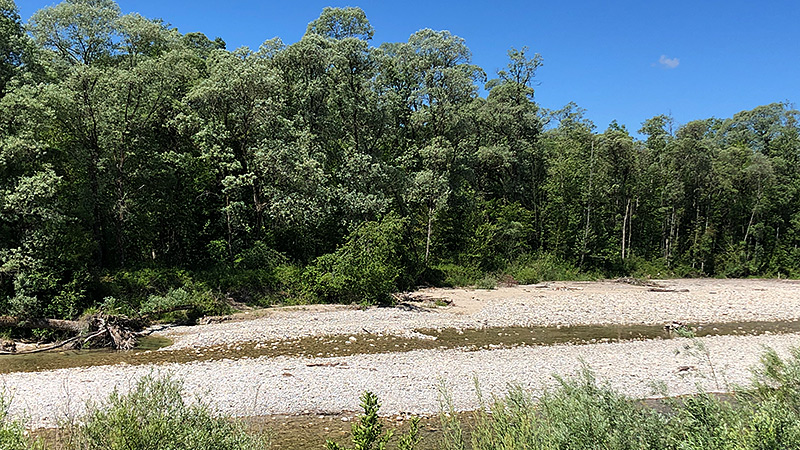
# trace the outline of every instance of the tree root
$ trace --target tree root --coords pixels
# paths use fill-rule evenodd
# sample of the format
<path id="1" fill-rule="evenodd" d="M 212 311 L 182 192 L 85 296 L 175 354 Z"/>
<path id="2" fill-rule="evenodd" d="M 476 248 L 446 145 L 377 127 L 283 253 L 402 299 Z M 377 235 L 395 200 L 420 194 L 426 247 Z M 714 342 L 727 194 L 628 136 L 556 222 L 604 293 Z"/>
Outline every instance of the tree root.
<path id="1" fill-rule="evenodd" d="M 0 355 L 16 355 L 40 353 L 66 347 L 73 349 L 80 349 L 88 346 L 112 348 L 116 350 L 129 350 L 135 347 L 137 340 L 136 330 L 143 328 L 143 322 L 139 320 L 132 320 L 122 316 L 112 316 L 101 314 L 96 314 L 79 321 L 73 321 L 46 319 L 24 320 L 6 316 L 0 317 L 0 326 L 25 329 L 42 328 L 57 331 L 77 333 L 75 336 L 50 346 L 24 351 L 16 351 L 13 346 L 11 351 L 0 351 Z"/>
<path id="2" fill-rule="evenodd" d="M 38 318 L 21 318 L 10 316 L 0 316 L 0 328 L 33 329 L 44 329 L 68 333 L 74 336 L 59 343 L 45 347 L 22 351 L 16 351 L 16 346 L 14 342 L 0 342 L 0 355 L 15 355 L 39 353 L 66 347 L 72 349 L 80 349 L 88 346 L 95 347 L 111 348 L 117 350 L 129 350 L 134 348 L 140 336 L 150 334 L 141 332 L 149 322 L 151 318 L 171 312 L 194 309 L 195 305 L 178 305 L 165 309 L 152 312 L 135 319 L 131 319 L 124 316 L 110 315 L 100 313 L 89 316 L 79 320 L 69 320 Z"/>

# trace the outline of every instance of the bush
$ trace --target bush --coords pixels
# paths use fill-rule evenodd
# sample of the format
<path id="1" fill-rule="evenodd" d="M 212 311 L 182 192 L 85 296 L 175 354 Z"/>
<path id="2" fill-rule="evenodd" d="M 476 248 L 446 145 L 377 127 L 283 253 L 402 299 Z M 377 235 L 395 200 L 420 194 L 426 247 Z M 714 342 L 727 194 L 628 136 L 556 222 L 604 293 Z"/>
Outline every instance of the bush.
<path id="1" fill-rule="evenodd" d="M 138 312 L 142 304 L 146 302 L 150 296 L 163 296 L 172 290 L 193 284 L 193 279 L 188 271 L 176 269 L 160 269 L 146 268 L 132 271 L 123 270 L 107 275 L 101 279 L 101 292 L 104 297 L 112 297 L 116 299 L 114 306 L 118 309 L 118 313 L 134 315 Z"/>
<path id="2" fill-rule="evenodd" d="M 361 398 L 361 405 L 364 410 L 364 415 L 360 416 L 358 421 L 354 422 L 351 430 L 352 434 L 353 450 L 384 450 L 394 434 L 393 430 L 383 433 L 383 426 L 380 422 L 378 416 L 380 405 L 377 396 L 370 392 L 365 392 Z M 410 429 L 408 433 L 400 437 L 397 446 L 397 450 L 412 450 L 418 442 L 419 419 L 415 417 L 411 421 Z M 329 450 L 350 450 L 328 439 L 325 446 Z"/>
<path id="3" fill-rule="evenodd" d="M 517 203 L 506 204 L 499 201 L 491 201 L 483 203 L 481 210 L 484 212 L 481 223 L 476 226 L 474 233 L 469 242 L 464 255 L 470 265 L 478 267 L 482 270 L 488 272 L 499 270 L 508 262 L 530 251 L 529 243 L 534 241 L 536 233 L 533 225 L 534 221 L 534 214 Z"/>
<path id="4" fill-rule="evenodd" d="M 488 274 L 481 279 L 474 285 L 478 289 L 482 289 L 491 290 L 496 288 L 498 283 L 498 278 L 492 275 Z"/>
<path id="5" fill-rule="evenodd" d="M 202 290 L 202 286 L 198 287 L 188 286 L 186 289 L 180 288 L 171 290 L 164 295 L 151 295 L 140 307 L 139 314 L 154 316 L 166 314 L 170 321 L 181 322 L 191 322 L 202 316 L 227 314 L 232 311 L 230 306 L 214 297 L 210 291 Z M 178 308 L 182 309 L 179 311 L 170 311 Z"/>
<path id="6" fill-rule="evenodd" d="M 800 449 L 800 349 L 792 349 L 789 358 L 782 359 L 771 349 L 764 355 L 750 387 L 737 393 L 734 399 L 726 400 L 704 392 L 694 396 L 667 400 L 661 411 L 650 409 L 598 383 L 587 368 L 578 378 L 558 379 L 560 387 L 544 394 L 538 402 L 520 388 L 512 388 L 505 397 L 495 401 L 488 412 L 482 410 L 477 413 L 470 439 L 473 450 L 506 449 L 589 449 L 626 450 L 630 449 L 725 450 Z M 467 446 L 459 426 L 448 419 L 442 424 L 445 429 L 443 448 L 464 450 Z M 447 433 L 447 429 L 459 431 Z"/>
<path id="7" fill-rule="evenodd" d="M 206 285 L 210 287 L 221 296 L 231 297 L 241 302 L 251 304 L 269 304 L 272 297 L 276 291 L 280 289 L 280 281 L 276 274 L 276 269 L 235 269 L 225 266 L 219 266 L 211 270 L 199 273 L 198 278 L 202 279 Z"/>
<path id="8" fill-rule="evenodd" d="M 597 277 L 590 274 L 581 273 L 580 269 L 572 264 L 561 259 L 551 253 L 544 253 L 537 255 L 533 255 L 521 258 L 511 264 L 506 268 L 505 272 L 513 277 L 519 284 L 533 284 L 545 281 L 566 281 L 586 279 L 592 279 Z"/>
<path id="9" fill-rule="evenodd" d="M 103 405 L 92 407 L 83 424 L 72 430 L 68 448 L 78 450 L 133 450 L 156 449 L 191 450 L 245 450 L 264 448 L 258 437 L 248 436 L 243 425 L 225 418 L 213 416 L 208 405 L 200 404 L 187 405 L 181 397 L 181 384 L 170 377 L 158 378 L 147 376 L 142 378 L 131 392 L 125 395 L 113 392 Z"/>
<path id="10" fill-rule="evenodd" d="M 401 244 L 401 239 L 405 221 L 392 213 L 380 222 L 366 222 L 350 234 L 346 243 L 334 252 L 317 258 L 313 264 L 306 268 L 303 278 L 307 295 L 318 301 L 338 303 L 391 304 L 390 294 L 397 291 L 397 279 L 405 272 L 401 264 L 403 250 Z"/>
<path id="11" fill-rule="evenodd" d="M 493 404 L 489 413 L 479 412 L 471 438 L 472 448 L 476 450 L 529 448 L 544 449 L 665 449 L 663 429 L 666 423 L 660 415 L 638 406 L 627 398 L 604 386 L 598 385 L 590 372 L 585 369 L 581 376 L 572 380 L 559 379 L 560 387 L 545 394 L 537 404 L 522 388 L 512 388 L 506 396 Z M 453 443 L 448 443 L 448 448 L 457 448 Z"/>
<path id="12" fill-rule="evenodd" d="M 440 281 L 439 285 L 446 287 L 455 287 L 474 286 L 484 277 L 484 273 L 479 269 L 472 267 L 463 266 L 456 264 L 448 263 L 436 266 L 432 269 L 442 274 L 438 277 Z"/>

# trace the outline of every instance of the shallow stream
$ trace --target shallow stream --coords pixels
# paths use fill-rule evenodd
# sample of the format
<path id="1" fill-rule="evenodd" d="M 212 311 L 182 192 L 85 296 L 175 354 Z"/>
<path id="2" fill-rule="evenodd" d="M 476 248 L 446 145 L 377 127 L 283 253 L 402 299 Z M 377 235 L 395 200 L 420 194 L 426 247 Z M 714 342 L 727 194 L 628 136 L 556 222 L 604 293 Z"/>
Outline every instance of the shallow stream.
<path id="1" fill-rule="evenodd" d="M 169 349 L 170 340 L 162 337 L 145 337 L 135 350 L 118 352 L 107 350 L 58 351 L 35 354 L 0 356 L 0 373 L 45 371 L 65 368 L 120 364 L 136 365 L 231 359 L 286 356 L 295 357 L 333 357 L 430 349 L 461 349 L 469 351 L 539 345 L 571 344 L 575 345 L 634 340 L 667 339 L 674 337 L 675 333 L 668 331 L 661 325 L 583 325 L 554 327 L 513 327 L 470 329 L 417 330 L 417 337 L 403 337 L 388 335 L 364 334 L 308 337 L 260 343 L 236 343 L 205 348 Z M 700 337 L 714 335 L 748 335 L 800 333 L 800 321 L 718 323 L 688 325 L 694 335 Z"/>

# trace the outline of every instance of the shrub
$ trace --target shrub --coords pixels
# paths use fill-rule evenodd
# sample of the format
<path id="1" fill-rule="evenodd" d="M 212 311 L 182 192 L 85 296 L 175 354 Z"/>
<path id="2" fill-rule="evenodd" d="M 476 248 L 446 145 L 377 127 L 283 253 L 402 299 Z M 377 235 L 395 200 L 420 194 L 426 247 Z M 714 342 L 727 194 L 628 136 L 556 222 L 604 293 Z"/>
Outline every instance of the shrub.
<path id="1" fill-rule="evenodd" d="M 495 271 L 501 269 L 507 262 L 527 253 L 530 249 L 529 243 L 535 239 L 534 214 L 517 203 L 506 204 L 498 201 L 488 201 L 483 206 L 484 215 L 480 224 L 476 226 L 474 233 L 469 242 L 464 256 L 471 265 L 478 267 L 484 271 Z"/>
<path id="2" fill-rule="evenodd" d="M 551 253 L 542 253 L 542 254 L 523 257 L 517 260 L 506 268 L 506 272 L 521 284 L 533 284 L 545 281 L 565 281 L 585 279 L 591 279 L 595 277 L 590 274 L 582 274 L 579 268 L 570 263 L 563 260 Z"/>
<path id="3" fill-rule="evenodd" d="M 365 392 L 361 398 L 361 405 L 364 410 L 364 415 L 360 416 L 358 421 L 354 422 L 352 426 L 352 441 L 354 446 L 352 450 L 384 450 L 394 434 L 393 430 L 383 433 L 383 426 L 380 422 L 378 416 L 380 405 L 377 396 L 370 392 Z M 411 427 L 408 433 L 400 437 L 397 446 L 397 450 L 412 450 L 418 442 L 419 418 L 412 418 Z M 326 443 L 327 450 L 350 450 L 328 439 Z"/>
<path id="4" fill-rule="evenodd" d="M 442 275 L 438 277 L 440 281 L 439 285 L 446 287 L 460 287 L 476 285 L 484 276 L 483 272 L 477 268 L 464 266 L 456 264 L 449 263 L 438 265 L 433 269 Z"/>
<path id="5" fill-rule="evenodd" d="M 248 436 L 243 425 L 222 417 L 215 417 L 204 403 L 189 405 L 181 397 L 181 384 L 169 376 L 160 378 L 146 376 L 141 379 L 130 393 L 123 395 L 116 392 L 112 393 L 103 405 L 92 407 L 83 424 L 72 430 L 68 448 L 78 450 L 133 450 L 156 449 L 191 450 L 246 450 L 264 448 L 258 437 Z"/>
<path id="6" fill-rule="evenodd" d="M 475 285 L 476 288 L 481 289 L 485 289 L 489 290 L 497 288 L 498 281 L 497 277 L 492 275 L 488 274 L 480 279 Z"/>
<path id="7" fill-rule="evenodd" d="M 350 234 L 346 243 L 334 252 L 317 258 L 313 264 L 306 268 L 303 276 L 307 295 L 319 301 L 339 303 L 385 304 L 391 303 L 390 294 L 397 290 L 397 281 L 403 272 L 403 268 L 400 263 L 402 256 L 401 235 L 406 222 L 393 213 L 379 222 L 366 222 Z"/>
<path id="8" fill-rule="evenodd" d="M 197 287 L 187 286 L 186 290 L 182 288 L 172 289 L 164 295 L 151 295 L 140 307 L 140 313 L 144 315 L 156 316 L 166 314 L 171 321 L 184 322 L 189 322 L 206 315 L 219 315 L 231 313 L 231 307 L 214 297 L 210 291 L 202 290 L 202 286 Z M 176 309 L 182 310 L 172 312 Z"/>
<path id="9" fill-rule="evenodd" d="M 488 412 L 482 410 L 477 413 L 469 441 L 473 450 L 506 449 L 584 449 L 631 450 L 659 449 L 694 450 L 751 450 L 800 448 L 800 349 L 792 349 L 789 358 L 782 359 L 772 350 L 767 351 L 757 369 L 751 386 L 741 391 L 731 400 L 705 393 L 667 400 L 660 411 L 648 408 L 598 383 L 587 368 L 575 379 L 559 379 L 559 388 L 545 393 L 538 402 L 520 388 L 512 388 L 506 396 L 495 401 Z M 443 422 L 444 436 L 443 449 L 462 450 L 467 447 L 460 425 L 449 419 Z"/>
<path id="10" fill-rule="evenodd" d="M 152 296 L 163 296 L 172 290 L 193 284 L 192 276 L 187 271 L 176 269 L 160 269 L 147 268 L 136 270 L 123 270 L 107 275 L 101 279 L 101 291 L 104 297 L 111 297 L 115 299 L 114 305 L 117 313 L 134 315 L 139 311 L 142 304 L 146 302 Z"/>

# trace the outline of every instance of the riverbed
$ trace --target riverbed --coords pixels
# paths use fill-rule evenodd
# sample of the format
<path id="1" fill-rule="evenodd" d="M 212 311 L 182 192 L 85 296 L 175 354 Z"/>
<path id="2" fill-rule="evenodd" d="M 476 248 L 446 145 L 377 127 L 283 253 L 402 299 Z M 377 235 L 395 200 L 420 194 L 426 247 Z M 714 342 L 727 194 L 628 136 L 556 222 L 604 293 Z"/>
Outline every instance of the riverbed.
<path id="1" fill-rule="evenodd" d="M 800 283 L 781 280 L 668 280 L 639 285 L 614 282 L 554 283 L 487 290 L 429 289 L 400 296 L 398 307 L 363 309 L 345 306 L 313 306 L 251 311 L 230 317 L 210 319 L 208 325 L 167 328 L 153 335 L 173 343 L 165 347 L 109 356 L 102 362 L 59 368 L 40 367 L 28 372 L 9 371 L 10 363 L 0 360 L 0 385 L 12 397 L 11 414 L 24 419 L 31 428 L 55 426 L 65 418 L 81 416 L 87 401 L 100 401 L 115 389 L 125 391 L 144 375 L 155 373 L 170 374 L 182 380 L 187 398 L 202 398 L 222 413 L 240 417 L 355 415 L 362 391 L 373 390 L 382 401 L 384 414 L 437 414 L 442 390 L 449 392 L 457 409 L 467 411 L 478 407 L 477 382 L 485 396 L 502 395 L 510 385 L 519 385 L 536 393 L 555 385 L 554 375 L 568 376 L 588 367 L 617 390 L 637 398 L 695 393 L 698 389 L 726 391 L 736 384 L 746 384 L 766 346 L 783 353 L 800 342 Z M 694 337 L 678 337 L 668 329 L 680 325 Z"/>

